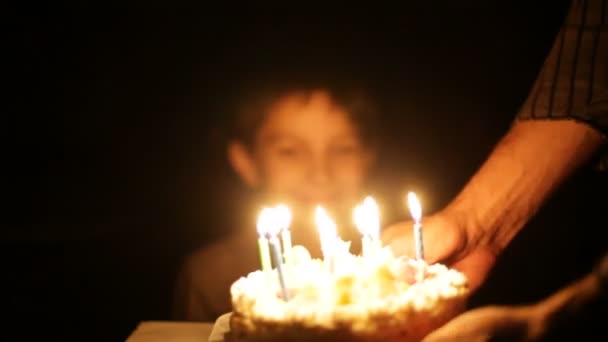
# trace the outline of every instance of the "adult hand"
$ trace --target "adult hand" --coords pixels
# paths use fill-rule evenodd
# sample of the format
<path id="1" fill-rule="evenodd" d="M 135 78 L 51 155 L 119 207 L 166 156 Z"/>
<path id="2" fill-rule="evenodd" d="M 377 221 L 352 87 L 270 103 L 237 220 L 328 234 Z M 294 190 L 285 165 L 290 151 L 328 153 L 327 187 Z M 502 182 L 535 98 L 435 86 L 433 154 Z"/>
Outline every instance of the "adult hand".
<path id="1" fill-rule="evenodd" d="M 429 264 L 440 263 L 463 272 L 467 278 L 471 293 L 477 289 L 485 279 L 496 259 L 495 253 L 490 249 L 475 242 L 479 240 L 472 238 L 464 225 L 460 224 L 458 220 L 446 213 L 440 212 L 422 219 L 422 233 L 424 252 L 424 258 Z M 385 245 L 390 245 L 395 254 L 415 257 L 415 246 L 413 236 L 413 221 L 404 221 L 392 225 L 384 229 L 382 233 L 382 240 Z"/>
<path id="2" fill-rule="evenodd" d="M 457 342 L 461 341 L 465 342 L 506 341 L 512 342 L 529 341 L 536 341 L 542 336 L 543 326 L 539 313 L 535 306 L 507 307 L 509 306 L 488 306 L 466 312 L 458 316 L 440 328 L 425 337 L 421 342 Z"/>

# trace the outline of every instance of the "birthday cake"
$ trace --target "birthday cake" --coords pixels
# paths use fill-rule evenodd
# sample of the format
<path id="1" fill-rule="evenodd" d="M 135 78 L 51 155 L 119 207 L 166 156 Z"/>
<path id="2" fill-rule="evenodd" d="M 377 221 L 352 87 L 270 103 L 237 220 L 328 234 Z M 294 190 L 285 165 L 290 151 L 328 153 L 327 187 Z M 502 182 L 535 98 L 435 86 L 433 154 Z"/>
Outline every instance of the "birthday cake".
<path id="1" fill-rule="evenodd" d="M 463 310 L 467 291 L 467 280 L 463 274 L 440 264 L 427 264 L 422 260 L 395 256 L 389 247 L 378 248 L 366 256 L 352 254 L 348 251 L 349 243 L 342 242 L 342 247 L 331 261 L 311 258 L 304 246 L 292 247 L 292 263 L 283 266 L 281 272 L 276 268 L 265 271 L 258 270 L 240 278 L 230 286 L 233 310 L 230 320 L 230 332 L 224 337 L 227 341 L 417 341 L 447 321 Z"/>

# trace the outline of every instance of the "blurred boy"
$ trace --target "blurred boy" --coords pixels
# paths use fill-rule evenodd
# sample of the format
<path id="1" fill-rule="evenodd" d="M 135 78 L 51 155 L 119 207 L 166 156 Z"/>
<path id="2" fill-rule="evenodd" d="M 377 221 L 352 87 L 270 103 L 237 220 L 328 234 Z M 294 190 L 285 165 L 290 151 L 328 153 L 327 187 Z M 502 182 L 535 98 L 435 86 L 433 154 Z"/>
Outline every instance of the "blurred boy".
<path id="1" fill-rule="evenodd" d="M 291 229 L 293 244 L 305 245 L 314 257 L 321 257 L 318 231 L 314 223 L 314 206 L 322 204 L 337 222 L 340 238 L 354 242 L 351 251 L 358 252 L 360 236 L 352 224 L 352 208 L 365 196 L 365 184 L 375 160 L 374 122 L 375 113 L 364 93 L 349 87 L 338 87 L 283 83 L 276 86 L 258 87 L 243 99 L 236 119 L 232 137 L 227 147 L 227 153 L 230 164 L 244 184 L 259 193 L 260 207 L 284 202 L 291 209 L 293 217 Z M 255 223 L 253 216 L 251 222 L 245 222 L 230 235 L 193 253 L 186 261 L 179 276 L 176 290 L 174 319 L 182 320 L 213 321 L 220 315 L 231 310 L 229 288 L 233 281 L 260 267 L 257 247 Z"/>

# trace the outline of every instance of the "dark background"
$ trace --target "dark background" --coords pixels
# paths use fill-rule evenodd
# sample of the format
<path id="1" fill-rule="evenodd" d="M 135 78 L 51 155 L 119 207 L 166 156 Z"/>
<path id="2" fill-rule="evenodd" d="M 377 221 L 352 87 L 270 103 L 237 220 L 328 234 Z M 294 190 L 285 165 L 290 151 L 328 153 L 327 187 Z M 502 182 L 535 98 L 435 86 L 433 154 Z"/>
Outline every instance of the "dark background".
<path id="1" fill-rule="evenodd" d="M 528 1 L 492 3 L 485 1 L 406 2 L 388 7 L 375 4 L 339 6 L 285 3 L 275 6 L 200 3 L 164 2 L 127 3 L 114 7 L 51 2 L 35 7 L 10 8 L 5 13 L 8 37 L 4 44 L 5 70 L 2 182 L 3 205 L 1 259 L 4 316 L 9 317 L 0 333 L 10 340 L 30 340 L 37 336 L 69 340 L 123 341 L 141 320 L 170 320 L 171 291 L 180 261 L 190 250 L 216 237 L 221 216 L 233 214 L 240 186 L 225 164 L 221 129 L 239 82 L 295 70 L 362 79 L 374 89 L 383 112 L 385 143 L 378 191 L 387 202 L 399 203 L 408 187 L 422 192 L 428 213 L 441 208 L 457 193 L 507 128 L 530 87 L 566 12 L 568 1 Z M 595 223 L 600 201 L 589 200 L 606 182 L 588 169 L 561 189 L 509 248 L 488 283 L 473 303 L 521 303 L 537 300 L 588 270 L 592 261 L 589 233 L 602 227 Z"/>

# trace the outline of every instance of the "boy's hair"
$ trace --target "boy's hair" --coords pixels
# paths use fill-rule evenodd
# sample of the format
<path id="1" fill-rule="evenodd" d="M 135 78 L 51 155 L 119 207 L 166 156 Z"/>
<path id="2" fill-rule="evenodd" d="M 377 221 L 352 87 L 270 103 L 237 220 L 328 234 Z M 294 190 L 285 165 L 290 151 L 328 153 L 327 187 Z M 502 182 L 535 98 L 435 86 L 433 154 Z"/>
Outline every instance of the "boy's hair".
<path id="1" fill-rule="evenodd" d="M 248 146 L 253 146 L 256 133 L 269 111 L 276 102 L 287 95 L 296 93 L 308 95 L 317 90 L 327 91 L 333 102 L 344 110 L 355 125 L 364 143 L 369 146 L 375 146 L 377 142 L 378 111 L 375 105 L 371 94 L 364 85 L 357 82 L 316 79 L 304 77 L 286 76 L 282 78 L 265 79 L 256 79 L 249 82 L 245 82 L 234 102 L 234 115 L 229 135 L 229 139 L 241 141 Z"/>

